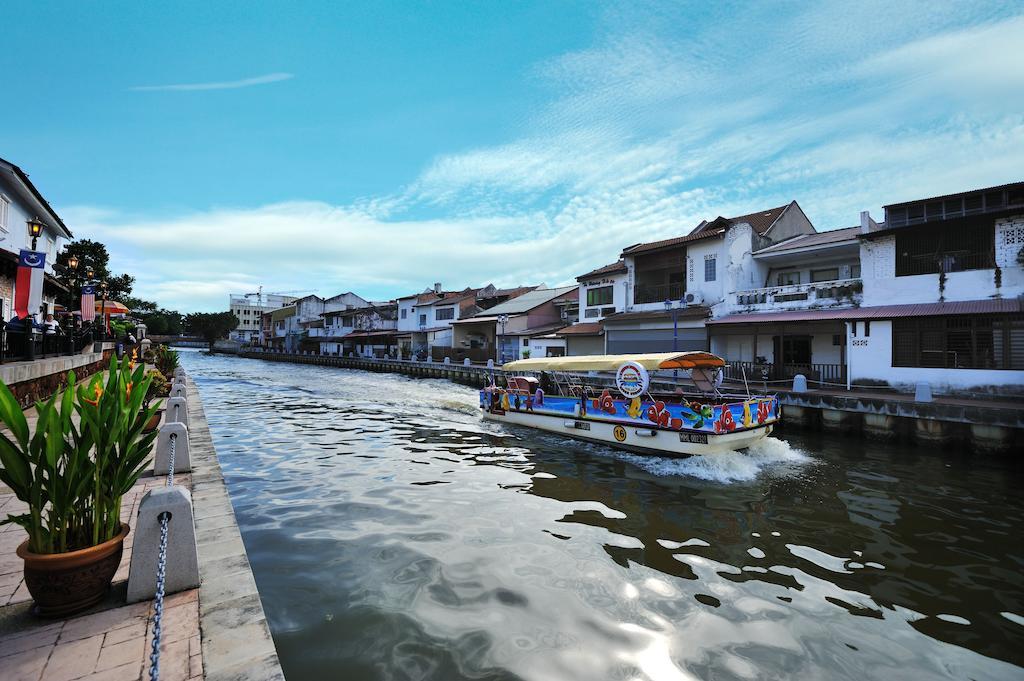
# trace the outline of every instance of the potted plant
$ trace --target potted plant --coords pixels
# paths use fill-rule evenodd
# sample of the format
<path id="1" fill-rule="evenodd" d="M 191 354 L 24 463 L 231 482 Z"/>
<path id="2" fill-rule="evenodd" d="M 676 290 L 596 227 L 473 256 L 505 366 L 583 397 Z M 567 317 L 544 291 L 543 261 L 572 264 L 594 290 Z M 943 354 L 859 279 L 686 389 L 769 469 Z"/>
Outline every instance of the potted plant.
<path id="1" fill-rule="evenodd" d="M 145 373 L 147 378 L 151 379 L 142 404 L 142 409 L 144 412 L 150 409 L 154 399 L 169 396 L 170 383 L 162 373 L 158 369 L 153 369 Z M 161 404 L 158 403 L 155 411 L 149 419 L 143 429 L 143 433 L 149 433 L 158 428 L 164 410 L 161 408 Z"/>
<path id="2" fill-rule="evenodd" d="M 160 345 L 156 351 L 155 366 L 165 377 L 169 381 L 173 380 L 174 371 L 179 367 L 179 359 L 177 351 L 174 350 L 165 345 Z"/>
<path id="3" fill-rule="evenodd" d="M 24 561 L 25 583 L 36 604 L 35 611 L 42 616 L 63 616 L 89 607 L 103 598 L 119 565 L 128 525 L 120 521 L 122 496 L 131 489 L 148 463 L 156 433 L 143 434 L 143 429 L 157 407 L 141 408 L 151 380 L 140 365 L 133 373 L 127 360 L 112 360 L 106 382 L 97 374 L 86 384 L 74 387 L 75 375 L 68 373 L 68 387 L 35 406 L 38 418 L 32 433 L 21 408 L 8 387 L 0 381 L 0 419 L 9 430 L 0 434 L 0 478 L 28 508 L 26 513 L 9 516 L 0 523 L 18 523 L 29 535 L 16 551 Z"/>

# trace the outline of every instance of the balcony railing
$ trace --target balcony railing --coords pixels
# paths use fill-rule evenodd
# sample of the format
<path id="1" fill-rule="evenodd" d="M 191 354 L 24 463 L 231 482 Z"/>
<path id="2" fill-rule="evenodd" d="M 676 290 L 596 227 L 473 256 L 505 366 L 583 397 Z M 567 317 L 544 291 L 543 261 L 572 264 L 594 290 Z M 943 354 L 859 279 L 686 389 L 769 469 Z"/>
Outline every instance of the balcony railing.
<path id="1" fill-rule="evenodd" d="M 667 300 L 675 302 L 679 300 L 683 295 L 685 291 L 685 283 L 681 282 L 676 283 L 652 285 L 640 283 L 636 283 L 634 294 L 634 304 L 661 303 Z"/>
<path id="2" fill-rule="evenodd" d="M 806 363 L 784 364 L 731 361 L 724 368 L 725 378 L 740 381 L 745 377 L 748 382 L 754 382 L 764 380 L 775 381 L 792 379 L 796 374 L 801 374 L 812 381 L 841 384 L 846 381 L 846 365 L 840 364 Z"/>
<path id="3" fill-rule="evenodd" d="M 835 280 L 802 284 L 777 286 L 739 291 L 735 295 L 735 302 L 738 306 L 770 309 L 777 305 L 793 306 L 789 303 L 806 301 L 810 303 L 817 301 L 825 301 L 833 304 L 848 298 L 852 303 L 862 290 L 862 281 L 858 278 L 851 279 Z"/>

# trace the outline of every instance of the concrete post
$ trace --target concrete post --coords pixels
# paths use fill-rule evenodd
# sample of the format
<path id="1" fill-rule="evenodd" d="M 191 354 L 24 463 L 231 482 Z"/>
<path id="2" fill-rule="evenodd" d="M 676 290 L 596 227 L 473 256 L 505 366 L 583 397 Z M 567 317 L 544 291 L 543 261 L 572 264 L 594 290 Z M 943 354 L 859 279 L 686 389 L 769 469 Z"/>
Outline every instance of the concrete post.
<path id="1" fill-rule="evenodd" d="M 805 376 L 801 374 L 794 375 L 793 384 L 793 392 L 802 393 L 807 391 L 807 380 Z"/>
<path id="2" fill-rule="evenodd" d="M 470 366 L 471 364 L 470 358 L 466 357 L 463 362 L 464 366 Z"/>
<path id="3" fill-rule="evenodd" d="M 165 595 L 197 587 L 200 583 L 195 528 L 191 496 L 188 490 L 180 486 L 153 489 L 147 492 L 140 502 L 132 548 L 127 594 L 127 603 L 151 599 L 155 596 L 160 540 L 160 527 L 159 516 L 165 512 L 169 513 L 165 576 Z"/>
<path id="4" fill-rule="evenodd" d="M 165 423 L 177 422 L 182 423 L 187 427 L 189 423 L 187 404 L 185 397 L 172 397 L 166 401 Z"/>
<path id="5" fill-rule="evenodd" d="M 492 359 L 488 359 L 487 362 L 487 368 L 494 368 L 494 360 Z"/>
<path id="6" fill-rule="evenodd" d="M 174 377 L 183 377 L 185 376 L 185 372 L 184 368 L 179 366 L 174 371 Z"/>
<path id="7" fill-rule="evenodd" d="M 932 393 L 930 385 L 928 382 L 920 382 L 916 384 L 915 393 L 915 401 L 922 402 L 932 402 Z"/>
<path id="8" fill-rule="evenodd" d="M 186 389 L 184 384 L 178 383 L 173 383 L 169 391 L 169 397 L 172 398 L 179 397 L 185 400 L 186 396 Z"/>
<path id="9" fill-rule="evenodd" d="M 191 472 L 189 438 L 187 427 L 181 422 L 171 422 L 165 424 L 159 429 L 154 460 L 154 476 L 167 476 L 170 456 L 170 450 L 172 435 L 175 440 L 175 452 L 174 473 Z"/>
<path id="10" fill-rule="evenodd" d="M 444 364 L 449 365 L 451 364 L 451 360 L 450 356 L 446 356 L 444 359 Z"/>

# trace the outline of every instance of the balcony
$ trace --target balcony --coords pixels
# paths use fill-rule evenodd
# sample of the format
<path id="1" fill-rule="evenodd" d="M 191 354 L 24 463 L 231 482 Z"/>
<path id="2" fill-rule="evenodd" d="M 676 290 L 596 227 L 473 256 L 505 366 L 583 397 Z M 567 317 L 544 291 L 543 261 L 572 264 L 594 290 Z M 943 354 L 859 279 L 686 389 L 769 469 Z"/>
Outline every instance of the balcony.
<path id="1" fill-rule="evenodd" d="M 761 312 L 854 305 L 861 301 L 862 283 L 861 278 L 851 278 L 802 284 L 777 286 L 739 291 L 735 293 L 734 306 L 746 312 Z"/>
<path id="2" fill-rule="evenodd" d="M 646 284 L 638 282 L 635 287 L 634 294 L 634 304 L 662 303 L 667 300 L 672 301 L 678 301 L 683 295 L 685 291 L 685 283 L 681 282 L 666 284 Z"/>

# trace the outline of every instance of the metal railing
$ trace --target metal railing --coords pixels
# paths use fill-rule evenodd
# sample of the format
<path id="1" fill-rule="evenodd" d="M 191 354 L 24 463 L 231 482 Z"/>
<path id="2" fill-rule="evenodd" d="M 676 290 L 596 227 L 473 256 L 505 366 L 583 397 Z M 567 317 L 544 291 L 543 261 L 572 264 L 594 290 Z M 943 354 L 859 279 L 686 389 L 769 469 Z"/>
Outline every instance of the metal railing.
<path id="1" fill-rule="evenodd" d="M 4 322 L 0 331 L 0 363 L 16 361 L 29 361 L 42 358 L 75 355 L 94 343 L 94 335 L 92 331 L 73 331 L 57 334 L 47 334 L 35 328 L 19 329 L 11 329 Z"/>
<path id="2" fill-rule="evenodd" d="M 665 301 L 678 301 L 683 295 L 685 291 L 685 283 L 681 282 L 666 284 L 646 284 L 638 282 L 635 287 L 634 294 L 634 304 L 661 303 Z"/>
<path id="3" fill-rule="evenodd" d="M 164 511 L 158 517 L 160 524 L 160 539 L 157 565 L 156 586 L 156 592 L 154 598 L 153 623 L 153 635 L 150 654 L 150 666 L 149 675 L 150 681 L 159 681 L 160 646 L 162 637 L 162 621 L 165 590 L 166 568 L 169 522 L 171 518 L 170 512 Z M 174 487 L 174 477 L 177 433 L 172 433 L 169 438 L 168 471 L 166 481 L 166 487 Z M 178 417 L 180 405 L 175 404 L 175 421 L 181 422 Z"/>
<path id="4" fill-rule="evenodd" d="M 802 374 L 810 380 L 830 382 L 843 382 L 846 378 L 846 365 L 840 364 L 816 363 L 805 363 L 785 364 L 730 361 L 724 368 L 725 379 L 743 380 L 744 376 L 750 381 L 773 380 L 784 380 L 791 379 L 798 374 Z"/>

